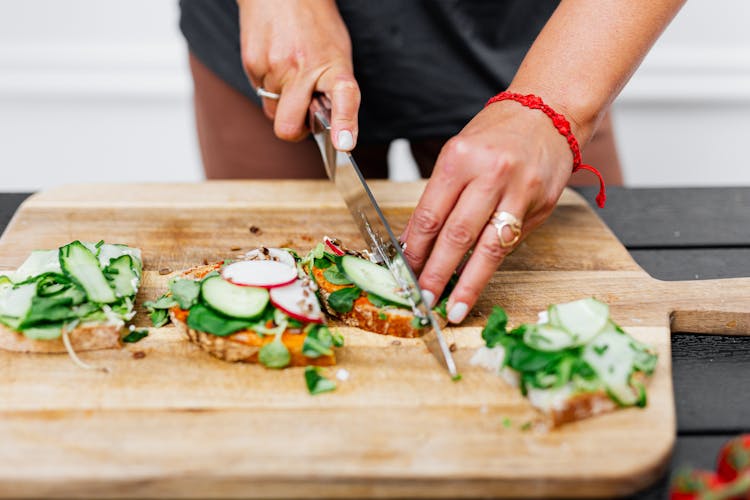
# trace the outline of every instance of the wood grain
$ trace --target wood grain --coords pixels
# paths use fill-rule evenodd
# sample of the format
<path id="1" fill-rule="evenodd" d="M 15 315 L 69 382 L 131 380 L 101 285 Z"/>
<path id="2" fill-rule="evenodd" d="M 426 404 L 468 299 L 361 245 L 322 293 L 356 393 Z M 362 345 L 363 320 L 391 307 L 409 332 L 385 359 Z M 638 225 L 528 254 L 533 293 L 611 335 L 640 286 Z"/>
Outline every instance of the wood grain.
<path id="1" fill-rule="evenodd" d="M 748 309 L 739 298 L 750 289 L 746 280 L 664 284 L 647 276 L 580 197 L 567 191 L 553 216 L 514 253 L 495 276 L 466 324 L 453 330 L 463 381 L 452 384 L 419 341 L 394 340 L 343 327 L 347 342 L 339 361 L 352 377 L 334 393 L 313 397 L 307 395 L 299 368 L 272 373 L 258 366 L 232 365 L 211 358 L 176 336 L 172 328 L 153 329 L 147 340 L 120 350 L 84 354 L 87 361 L 111 367 L 110 376 L 76 370 L 64 357 L 0 354 L 0 443 L 0 496 L 43 496 L 322 497 L 383 496 L 442 497 L 505 496 L 605 496 L 630 493 L 652 482 L 667 464 L 675 433 L 669 330 L 670 315 L 680 326 L 695 323 L 696 331 L 732 334 L 748 326 Z M 0 241 L 0 268 L 15 268 L 31 249 L 54 247 L 74 239 L 118 241 L 143 248 L 146 271 L 139 304 L 160 294 L 167 279 L 158 269 L 177 269 L 233 255 L 261 243 L 308 249 L 326 233 L 361 243 L 347 212 L 327 182 L 242 181 L 184 185 L 124 185 L 72 186 L 34 195 L 21 207 Z M 533 413 L 522 397 L 496 377 L 466 364 L 478 344 L 481 325 L 494 304 L 505 306 L 515 322 L 530 321 L 550 303 L 570 300 L 592 294 L 610 303 L 613 316 L 635 336 L 656 346 L 660 363 L 650 386 L 648 408 L 624 410 L 544 434 L 520 430 Z M 397 232 L 402 228 L 424 185 L 374 182 L 372 187 Z M 133 359 L 133 351 L 145 352 L 145 359 Z"/>

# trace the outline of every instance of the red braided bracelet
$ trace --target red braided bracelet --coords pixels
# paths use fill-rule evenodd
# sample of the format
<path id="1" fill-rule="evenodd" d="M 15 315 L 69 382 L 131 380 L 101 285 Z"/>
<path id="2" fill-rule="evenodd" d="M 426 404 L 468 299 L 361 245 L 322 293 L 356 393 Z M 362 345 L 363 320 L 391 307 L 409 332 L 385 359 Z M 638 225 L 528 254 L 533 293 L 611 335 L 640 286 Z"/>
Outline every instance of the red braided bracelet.
<path id="1" fill-rule="evenodd" d="M 503 91 L 493 97 L 486 103 L 485 107 L 493 103 L 506 100 L 513 100 L 531 109 L 537 109 L 542 111 L 552 120 L 553 124 L 558 131 L 567 141 L 573 156 L 573 173 L 581 169 L 587 170 L 593 173 L 598 177 L 600 185 L 599 193 L 596 197 L 597 205 L 602 209 L 606 202 L 606 192 L 604 180 L 601 174 L 595 167 L 582 163 L 581 155 L 579 145 L 571 130 L 569 122 L 563 115 L 556 112 L 539 97 L 532 94 L 524 95 L 507 91 Z"/>

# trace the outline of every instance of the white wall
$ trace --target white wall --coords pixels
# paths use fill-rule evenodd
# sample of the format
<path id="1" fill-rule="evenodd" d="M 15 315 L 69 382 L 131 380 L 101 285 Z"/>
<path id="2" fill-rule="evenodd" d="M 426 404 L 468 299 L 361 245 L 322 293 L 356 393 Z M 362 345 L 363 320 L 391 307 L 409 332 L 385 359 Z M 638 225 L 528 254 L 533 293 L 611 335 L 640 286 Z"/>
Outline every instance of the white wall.
<path id="1" fill-rule="evenodd" d="M 177 28 L 177 0 L 0 0 L 0 191 L 33 190 L 69 182 L 199 180 L 202 176 L 193 127 L 185 49 Z M 750 19 L 750 3 L 745 0 L 690 0 L 615 105 L 616 128 L 627 181 L 631 185 L 750 185 L 750 171 L 745 149 L 750 133 L 750 31 L 744 27 Z"/>

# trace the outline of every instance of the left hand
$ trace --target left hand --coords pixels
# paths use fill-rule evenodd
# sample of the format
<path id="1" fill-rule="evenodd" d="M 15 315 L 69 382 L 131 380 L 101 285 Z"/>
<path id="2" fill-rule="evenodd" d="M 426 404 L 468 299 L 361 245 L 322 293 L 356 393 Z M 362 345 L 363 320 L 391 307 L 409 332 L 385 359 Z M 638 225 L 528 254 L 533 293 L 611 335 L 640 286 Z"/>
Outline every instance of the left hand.
<path id="1" fill-rule="evenodd" d="M 495 212 L 509 212 L 522 222 L 521 239 L 539 226 L 552 212 L 571 174 L 572 156 L 565 138 L 561 136 L 545 114 L 512 101 L 503 101 L 492 104 L 477 114 L 461 132 L 446 143 L 437 160 L 434 171 L 401 238 L 406 243 L 405 256 L 419 277 L 419 282 L 426 295 L 436 298 L 440 296 L 454 271 L 473 247 L 473 252 L 463 268 L 457 284 L 450 296 L 447 306 L 449 322 L 460 323 L 476 302 L 479 295 L 505 257 L 513 248 L 501 246 L 496 227 L 489 222 Z M 505 226 L 502 240 L 509 243 L 515 235 Z"/>

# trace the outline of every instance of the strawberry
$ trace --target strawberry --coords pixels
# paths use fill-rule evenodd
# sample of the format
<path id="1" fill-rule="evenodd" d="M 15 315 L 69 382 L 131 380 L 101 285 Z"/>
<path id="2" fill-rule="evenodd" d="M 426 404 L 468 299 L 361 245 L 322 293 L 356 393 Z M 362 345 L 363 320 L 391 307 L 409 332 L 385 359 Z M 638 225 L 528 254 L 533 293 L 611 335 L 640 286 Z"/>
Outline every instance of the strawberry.
<path id="1" fill-rule="evenodd" d="M 733 439 L 724 445 L 719 454 L 717 466 L 717 472 L 722 481 L 734 481 L 738 476 L 744 472 L 750 473 L 750 434 L 745 434 Z"/>
<path id="2" fill-rule="evenodd" d="M 718 475 L 712 472 L 701 470 L 681 470 L 673 479 L 670 490 L 670 500 L 695 500 L 700 498 L 709 491 L 713 491 L 721 485 L 721 481 Z"/>

